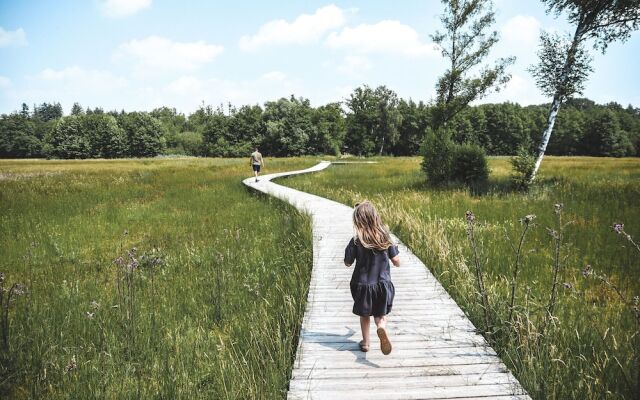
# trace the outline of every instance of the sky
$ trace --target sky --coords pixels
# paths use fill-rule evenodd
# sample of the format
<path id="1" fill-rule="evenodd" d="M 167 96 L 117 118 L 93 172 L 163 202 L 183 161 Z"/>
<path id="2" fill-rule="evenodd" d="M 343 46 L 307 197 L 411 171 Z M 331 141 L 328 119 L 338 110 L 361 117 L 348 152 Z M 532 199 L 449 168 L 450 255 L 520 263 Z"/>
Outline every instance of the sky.
<path id="1" fill-rule="evenodd" d="M 178 111 L 189 114 L 203 104 L 258 104 L 293 95 L 308 98 L 314 106 L 345 100 L 356 87 L 385 85 L 403 98 L 428 102 L 434 97 L 436 79 L 446 70 L 446 63 L 429 36 L 442 27 L 438 18 L 444 8 L 439 0 L 367 1 L 256 1 L 84 0 L 0 0 L 0 114 L 20 109 L 22 103 L 60 102 L 67 114 L 74 102 L 107 110 L 148 111 L 160 106 L 175 107 Z M 494 27 L 502 39 L 494 46 L 487 63 L 499 57 L 516 56 L 518 60 L 508 69 L 513 77 L 502 91 L 484 98 L 480 102 L 515 102 L 525 105 L 549 102 L 537 88 L 527 68 L 536 62 L 539 30 L 568 32 L 572 29 L 563 18 L 547 14 L 541 1 L 493 0 L 497 18 Z M 640 67 L 640 33 L 636 31 L 627 42 L 611 44 L 605 55 L 592 50 L 594 71 L 587 82 L 583 95 L 599 103 L 613 101 L 640 106 L 640 81 L 636 72 Z"/>

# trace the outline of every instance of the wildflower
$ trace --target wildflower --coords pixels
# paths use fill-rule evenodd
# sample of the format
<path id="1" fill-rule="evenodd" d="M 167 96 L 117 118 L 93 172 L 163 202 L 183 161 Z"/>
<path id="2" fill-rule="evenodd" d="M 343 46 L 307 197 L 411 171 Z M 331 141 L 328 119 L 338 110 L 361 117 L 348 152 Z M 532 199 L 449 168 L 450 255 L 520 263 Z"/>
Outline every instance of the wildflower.
<path id="1" fill-rule="evenodd" d="M 613 225 L 613 229 L 616 233 L 621 234 L 624 230 L 624 224 L 618 223 L 614 223 Z"/>
<path id="2" fill-rule="evenodd" d="M 98 301 L 95 301 L 95 300 L 91 302 L 90 305 L 92 309 L 96 310 L 100 308 L 100 303 L 96 302 Z"/>
<path id="3" fill-rule="evenodd" d="M 558 203 L 554 204 L 554 210 L 556 214 L 558 214 L 562 211 L 563 207 L 563 203 Z"/>
<path id="4" fill-rule="evenodd" d="M 14 295 L 16 296 L 20 296 L 25 294 L 26 292 L 26 286 L 20 283 L 15 283 L 12 288 L 11 290 Z"/>
<path id="5" fill-rule="evenodd" d="M 95 316 L 95 313 L 87 311 L 85 313 L 86 318 L 91 319 Z"/>
<path id="6" fill-rule="evenodd" d="M 571 289 L 572 287 L 571 283 L 567 282 L 566 281 L 563 285 L 565 289 Z"/>
<path id="7" fill-rule="evenodd" d="M 473 212 L 469 211 L 466 211 L 465 215 L 467 222 L 471 223 L 472 222 L 475 220 L 475 216 L 474 216 Z"/>
<path id="8" fill-rule="evenodd" d="M 125 229 L 123 233 L 124 236 L 127 236 L 129 233 L 128 229 Z"/>
<path id="9" fill-rule="evenodd" d="M 77 365 L 76 360 L 74 355 L 67 366 L 66 365 L 65 372 L 67 373 L 71 372 L 77 369 Z"/>
<path id="10" fill-rule="evenodd" d="M 5 279 L 5 275 L 2 271 L 2 273 L 0 273 L 0 283 L 3 283 Z"/>
<path id="11" fill-rule="evenodd" d="M 555 239 L 559 239 L 559 235 L 557 231 L 549 228 L 547 228 L 547 231 L 549 235 Z"/>
<path id="12" fill-rule="evenodd" d="M 636 306 L 640 304 L 640 296 L 636 295 L 635 297 L 634 295 L 633 302 L 635 306 L 636 304 Z"/>
<path id="13" fill-rule="evenodd" d="M 528 225 L 529 224 L 536 218 L 536 215 L 530 214 L 524 217 L 522 221 L 526 224 Z"/>
<path id="14" fill-rule="evenodd" d="M 591 265 L 588 265 L 583 269 L 582 274 L 585 278 L 586 277 L 592 274 L 592 269 Z"/>

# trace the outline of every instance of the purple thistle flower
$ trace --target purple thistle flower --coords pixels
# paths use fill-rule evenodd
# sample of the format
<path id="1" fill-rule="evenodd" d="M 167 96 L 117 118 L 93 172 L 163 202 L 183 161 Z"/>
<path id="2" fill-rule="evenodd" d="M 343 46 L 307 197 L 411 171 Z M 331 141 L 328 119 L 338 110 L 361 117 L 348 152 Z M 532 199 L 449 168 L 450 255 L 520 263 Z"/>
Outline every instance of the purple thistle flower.
<path id="1" fill-rule="evenodd" d="M 613 225 L 613 229 L 616 233 L 621 234 L 624 230 L 624 224 L 618 223 L 614 223 Z"/>
<path id="2" fill-rule="evenodd" d="M 467 222 L 471 223 L 472 222 L 475 220 L 475 217 L 472 211 L 466 211 L 465 215 Z"/>

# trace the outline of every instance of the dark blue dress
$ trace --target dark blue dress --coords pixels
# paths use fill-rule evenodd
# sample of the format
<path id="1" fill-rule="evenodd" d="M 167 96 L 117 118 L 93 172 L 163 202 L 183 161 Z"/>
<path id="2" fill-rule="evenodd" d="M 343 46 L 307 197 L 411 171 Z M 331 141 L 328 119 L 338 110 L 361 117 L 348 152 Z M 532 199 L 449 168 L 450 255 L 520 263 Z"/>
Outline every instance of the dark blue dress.
<path id="1" fill-rule="evenodd" d="M 350 283 L 351 294 L 354 301 L 353 313 L 360 316 L 383 316 L 389 313 L 392 308 L 395 289 L 390 276 L 390 259 L 399 254 L 398 248 L 394 245 L 383 251 L 368 249 L 363 246 L 356 238 L 352 238 L 346 247 L 344 261 L 348 264 L 356 263 Z"/>

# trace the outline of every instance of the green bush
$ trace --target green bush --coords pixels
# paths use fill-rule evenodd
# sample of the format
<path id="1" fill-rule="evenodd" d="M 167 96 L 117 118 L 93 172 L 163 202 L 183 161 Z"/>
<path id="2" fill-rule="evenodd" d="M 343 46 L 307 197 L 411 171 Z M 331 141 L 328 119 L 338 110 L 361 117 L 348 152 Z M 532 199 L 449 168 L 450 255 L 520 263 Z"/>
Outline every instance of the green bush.
<path id="1" fill-rule="evenodd" d="M 452 183 L 462 183 L 468 186 L 473 186 L 487 182 L 489 170 L 484 150 L 476 144 L 467 143 L 460 145 L 453 142 L 451 130 L 443 128 L 436 131 L 428 130 L 422 148 L 423 160 L 421 166 L 427 177 L 428 182 L 432 185 L 437 186 Z"/>
<path id="2" fill-rule="evenodd" d="M 422 146 L 421 153 L 423 156 L 423 160 L 421 164 L 422 170 L 426 173 L 428 182 L 435 186 L 445 184 L 452 180 L 452 165 L 455 145 L 451 139 L 451 132 L 443 128 L 435 131 L 428 129 Z"/>
<path id="3" fill-rule="evenodd" d="M 513 172 L 511 176 L 512 181 L 516 187 L 524 190 L 528 189 L 535 165 L 535 158 L 528 150 L 526 146 L 520 146 L 518 150 L 517 155 L 511 158 L 510 162 L 513 168 Z"/>
<path id="4" fill-rule="evenodd" d="M 488 180 L 489 172 L 485 151 L 478 145 L 469 143 L 465 143 L 460 145 L 454 145 L 453 150 L 453 159 L 451 171 L 451 181 L 460 182 L 468 186 L 474 186 L 485 183 Z"/>

